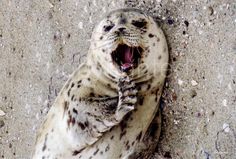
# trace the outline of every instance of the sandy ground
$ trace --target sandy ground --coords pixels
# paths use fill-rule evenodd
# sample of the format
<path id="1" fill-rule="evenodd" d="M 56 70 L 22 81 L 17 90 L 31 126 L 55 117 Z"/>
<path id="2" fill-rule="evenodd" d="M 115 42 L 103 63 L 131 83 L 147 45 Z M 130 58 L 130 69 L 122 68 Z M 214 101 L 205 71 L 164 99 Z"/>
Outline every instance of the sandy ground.
<path id="1" fill-rule="evenodd" d="M 170 67 L 161 105 L 163 112 L 163 129 L 160 142 L 157 151 L 159 158 L 187 159 L 236 159 L 236 0 L 187 0 L 183 1 L 177 0 L 166 1 L 162 0 L 147 0 L 138 2 L 130 0 L 125 1 L 109 0 L 72 0 L 68 1 L 62 0 L 0 0 L 0 7 L 0 125 L 0 158 L 11 159 L 29 159 L 35 142 L 36 131 L 65 81 L 84 59 L 88 48 L 92 29 L 97 22 L 109 11 L 123 7 L 135 7 L 146 11 L 153 16 L 163 29 L 168 40 L 170 55 Z"/>

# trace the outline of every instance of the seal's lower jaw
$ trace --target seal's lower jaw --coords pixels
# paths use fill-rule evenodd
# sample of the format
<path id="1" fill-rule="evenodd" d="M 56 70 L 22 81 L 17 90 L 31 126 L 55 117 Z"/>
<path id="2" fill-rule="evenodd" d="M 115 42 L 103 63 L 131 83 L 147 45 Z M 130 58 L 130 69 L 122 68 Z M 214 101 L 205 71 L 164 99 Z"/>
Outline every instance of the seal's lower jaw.
<path id="1" fill-rule="evenodd" d="M 143 50 L 141 47 L 131 47 L 125 44 L 119 44 L 115 50 L 111 54 L 113 62 L 118 66 L 121 71 L 126 72 L 127 72 L 132 69 L 135 69 L 138 65 L 142 56 Z"/>

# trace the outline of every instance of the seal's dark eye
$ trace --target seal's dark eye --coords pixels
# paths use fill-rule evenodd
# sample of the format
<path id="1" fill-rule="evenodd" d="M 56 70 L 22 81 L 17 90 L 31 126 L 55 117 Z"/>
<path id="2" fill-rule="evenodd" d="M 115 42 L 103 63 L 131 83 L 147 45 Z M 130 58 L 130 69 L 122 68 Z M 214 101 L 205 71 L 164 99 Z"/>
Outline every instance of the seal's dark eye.
<path id="1" fill-rule="evenodd" d="M 111 30 L 114 26 L 114 24 L 112 24 L 110 25 L 104 26 L 104 31 L 107 32 Z"/>
<path id="2" fill-rule="evenodd" d="M 134 19 L 134 22 L 133 20 L 131 24 L 138 28 L 142 28 L 146 26 L 147 22 L 143 19 L 142 20 L 136 21 Z"/>

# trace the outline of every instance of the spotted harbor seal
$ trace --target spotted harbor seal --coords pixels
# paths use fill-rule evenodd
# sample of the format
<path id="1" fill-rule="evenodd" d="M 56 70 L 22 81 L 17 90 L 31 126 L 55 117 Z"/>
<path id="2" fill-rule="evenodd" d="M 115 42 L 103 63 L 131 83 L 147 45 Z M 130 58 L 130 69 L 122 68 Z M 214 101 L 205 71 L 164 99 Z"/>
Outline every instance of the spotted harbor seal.
<path id="1" fill-rule="evenodd" d="M 154 149 L 160 133 L 160 120 L 159 101 L 161 94 L 166 72 L 168 60 L 168 52 L 166 40 L 162 31 L 151 17 L 139 10 L 130 9 L 119 9 L 108 14 L 96 27 L 92 35 L 90 49 L 89 49 L 86 62 L 79 67 L 68 80 L 60 92 L 54 103 L 50 109 L 37 137 L 34 159 L 124 159 L 149 158 L 149 153 Z"/>

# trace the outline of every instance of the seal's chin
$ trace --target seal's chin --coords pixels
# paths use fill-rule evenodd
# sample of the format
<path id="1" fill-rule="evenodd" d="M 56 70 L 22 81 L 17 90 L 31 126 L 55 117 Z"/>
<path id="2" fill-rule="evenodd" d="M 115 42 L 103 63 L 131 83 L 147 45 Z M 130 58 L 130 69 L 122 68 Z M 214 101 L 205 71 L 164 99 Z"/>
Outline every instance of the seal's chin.
<path id="1" fill-rule="evenodd" d="M 125 44 L 119 44 L 115 50 L 111 53 L 112 59 L 115 64 L 118 65 L 119 69 L 124 72 L 128 72 L 128 71 L 137 67 L 139 63 L 142 56 L 143 50 L 141 47 L 131 47 Z"/>

